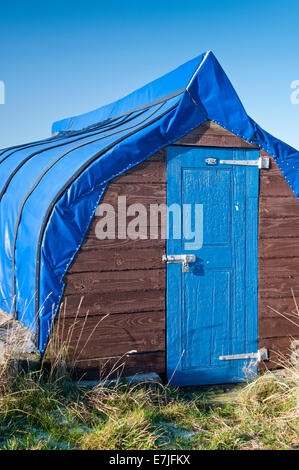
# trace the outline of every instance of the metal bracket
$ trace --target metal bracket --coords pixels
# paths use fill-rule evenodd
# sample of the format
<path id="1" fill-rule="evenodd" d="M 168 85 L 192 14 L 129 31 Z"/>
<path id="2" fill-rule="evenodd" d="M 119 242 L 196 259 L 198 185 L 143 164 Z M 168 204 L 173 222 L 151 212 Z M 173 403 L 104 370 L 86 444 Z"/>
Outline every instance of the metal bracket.
<path id="1" fill-rule="evenodd" d="M 170 264 L 177 263 L 182 263 L 182 272 L 189 272 L 189 263 L 194 263 L 196 260 L 196 255 L 192 254 L 182 255 L 165 255 L 165 253 L 162 257 L 162 261 Z"/>
<path id="2" fill-rule="evenodd" d="M 208 165 L 217 165 L 217 159 L 212 157 L 209 157 L 205 159 L 205 163 Z"/>
<path id="3" fill-rule="evenodd" d="M 259 362 L 263 361 L 267 361 L 269 360 L 269 356 L 268 351 L 266 348 L 262 348 L 256 353 L 248 353 L 231 355 L 221 356 L 220 355 L 219 360 L 231 360 L 250 359 L 256 359 L 258 363 Z"/>
<path id="4" fill-rule="evenodd" d="M 261 157 L 257 160 L 220 160 L 219 163 L 222 164 L 230 165 L 249 166 L 256 166 L 260 169 L 269 169 L 270 167 L 270 158 L 266 157 Z"/>

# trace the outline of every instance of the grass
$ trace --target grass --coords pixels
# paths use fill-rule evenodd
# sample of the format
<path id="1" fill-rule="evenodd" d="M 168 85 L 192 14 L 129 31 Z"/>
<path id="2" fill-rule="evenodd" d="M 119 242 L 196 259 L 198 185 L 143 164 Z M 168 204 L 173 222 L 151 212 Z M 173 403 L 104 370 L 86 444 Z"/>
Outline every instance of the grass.
<path id="1" fill-rule="evenodd" d="M 159 384 L 117 385 L 87 389 L 76 387 L 67 375 L 60 376 L 39 371 L 19 374 L 14 379 L 10 373 L 2 372 L 0 383 L 0 449 L 115 449 L 119 450 L 174 449 L 292 449 L 299 448 L 298 370 L 289 368 L 283 377 L 267 372 L 251 383 L 240 388 L 231 403 L 227 399 L 222 405 L 217 392 L 222 389 L 192 388 L 179 389 Z"/>
<path id="2" fill-rule="evenodd" d="M 299 449 L 299 368 L 284 363 L 283 373 L 266 371 L 251 383 L 234 386 L 198 387 L 175 388 L 157 383 L 148 383 L 129 385 L 120 382 L 109 386 L 98 386 L 92 389 L 76 386 L 67 371 L 66 360 L 73 330 L 69 330 L 66 342 L 56 341 L 64 335 L 53 334 L 48 350 L 49 355 L 39 370 L 25 372 L 18 369 L 13 361 L 7 360 L 0 370 L 0 448 L 9 450 L 28 449 L 137 450 L 166 450 L 271 449 Z"/>

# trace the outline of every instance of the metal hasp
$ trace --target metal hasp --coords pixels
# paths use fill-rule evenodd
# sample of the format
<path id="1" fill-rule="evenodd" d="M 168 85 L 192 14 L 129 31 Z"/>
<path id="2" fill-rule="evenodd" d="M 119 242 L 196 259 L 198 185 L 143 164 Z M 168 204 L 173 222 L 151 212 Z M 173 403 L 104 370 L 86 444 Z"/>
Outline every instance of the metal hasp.
<path id="1" fill-rule="evenodd" d="M 162 257 L 162 261 L 168 263 L 172 264 L 175 263 L 182 263 L 182 272 L 189 272 L 189 263 L 194 263 L 196 260 L 196 255 L 192 254 L 184 255 L 165 255 L 165 253 Z"/>
<path id="2" fill-rule="evenodd" d="M 251 166 L 256 166 L 260 169 L 269 169 L 270 167 L 270 158 L 266 157 L 261 157 L 257 160 L 220 160 L 219 163 L 221 164 L 232 165 Z"/>
<path id="3" fill-rule="evenodd" d="M 208 165 L 217 165 L 217 159 L 212 157 L 209 157 L 205 159 L 205 163 Z"/>
<path id="4" fill-rule="evenodd" d="M 231 360 L 250 359 L 256 359 L 258 363 L 259 362 L 263 361 L 267 361 L 269 360 L 269 356 L 268 351 L 266 348 L 262 348 L 256 353 L 250 353 L 240 354 L 221 356 L 220 355 L 219 360 L 227 360 L 227 361 Z"/>

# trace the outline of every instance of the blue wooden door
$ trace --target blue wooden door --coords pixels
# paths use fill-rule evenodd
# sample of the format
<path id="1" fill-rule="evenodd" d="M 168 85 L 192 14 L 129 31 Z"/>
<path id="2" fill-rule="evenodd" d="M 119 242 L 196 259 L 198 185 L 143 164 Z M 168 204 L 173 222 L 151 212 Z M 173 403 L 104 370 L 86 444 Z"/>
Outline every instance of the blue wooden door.
<path id="1" fill-rule="evenodd" d="M 167 378 L 175 385 L 194 385 L 238 382 L 256 375 L 256 362 L 242 359 L 220 360 L 220 356 L 257 352 L 257 322 L 258 250 L 258 202 L 259 170 L 257 166 L 245 166 L 221 164 L 219 160 L 255 160 L 259 158 L 259 151 L 255 150 L 181 147 L 172 145 L 167 151 L 167 207 L 181 207 L 181 221 L 174 226 L 175 218 L 179 218 L 179 212 L 169 210 L 169 237 L 167 241 L 167 255 L 196 254 L 196 262 L 190 264 L 189 272 L 182 272 L 182 264 L 167 264 Z M 181 223 L 181 234 L 177 228 Z"/>

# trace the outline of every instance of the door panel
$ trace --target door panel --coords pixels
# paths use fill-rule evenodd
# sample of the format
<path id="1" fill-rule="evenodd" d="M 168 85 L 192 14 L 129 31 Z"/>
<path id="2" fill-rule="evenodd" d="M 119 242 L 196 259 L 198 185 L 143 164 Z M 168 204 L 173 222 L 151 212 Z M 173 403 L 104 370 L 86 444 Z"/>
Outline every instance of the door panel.
<path id="1" fill-rule="evenodd" d="M 247 373 L 246 368 L 250 367 L 250 374 L 256 374 L 256 365 L 244 360 L 220 361 L 219 356 L 257 351 L 257 255 L 258 187 L 259 171 L 257 167 L 250 167 L 218 164 L 220 159 L 227 160 L 257 159 L 260 152 L 253 150 L 206 148 L 197 148 L 170 146 L 167 152 L 167 199 L 168 207 L 177 203 L 182 209 L 181 238 L 173 238 L 171 223 L 167 243 L 167 254 L 196 254 L 196 262 L 191 264 L 189 272 L 182 272 L 181 264 L 167 264 L 167 367 L 168 377 L 173 384 L 188 385 L 236 382 L 244 379 Z M 198 235 L 190 240 L 190 233 L 194 233 L 198 227 L 196 205 L 202 205 L 202 237 Z M 217 158 L 217 165 L 208 165 L 205 160 L 209 157 Z M 189 225 L 189 230 L 184 229 Z"/>

